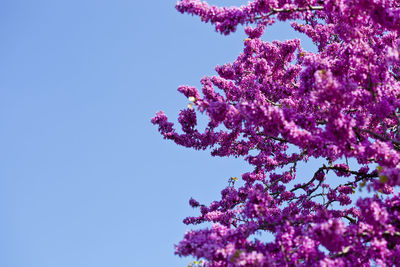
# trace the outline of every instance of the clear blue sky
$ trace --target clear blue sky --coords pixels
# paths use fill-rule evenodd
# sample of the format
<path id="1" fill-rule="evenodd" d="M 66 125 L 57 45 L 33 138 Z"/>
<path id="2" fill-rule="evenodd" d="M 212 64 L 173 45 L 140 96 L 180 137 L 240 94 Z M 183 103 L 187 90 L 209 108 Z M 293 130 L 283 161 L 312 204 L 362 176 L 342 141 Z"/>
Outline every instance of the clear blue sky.
<path id="1" fill-rule="evenodd" d="M 191 195 L 205 203 L 218 198 L 220 190 L 227 184 L 228 179 L 251 169 L 240 160 L 213 158 L 208 153 L 182 148 L 162 139 L 149 119 L 161 108 L 174 122 L 180 109 L 186 107 L 188 101 L 175 90 L 179 84 L 198 85 L 203 75 L 212 74 L 215 66 L 232 60 L 241 52 L 244 36 L 241 27 L 235 35 L 226 37 L 215 33 L 211 26 L 200 22 L 198 18 L 180 14 L 174 9 L 175 1 L 81 0 L 2 0 L 0 4 L 0 168 L 0 267 L 99 267 L 186 266 L 190 259 L 181 259 L 175 255 L 173 245 L 180 240 L 187 228 L 181 221 L 185 216 L 197 214 L 187 205 Z M 286 25 L 267 29 L 265 40 L 288 39 L 297 36 Z M 212 1 L 221 4 L 239 4 L 247 1 Z"/>

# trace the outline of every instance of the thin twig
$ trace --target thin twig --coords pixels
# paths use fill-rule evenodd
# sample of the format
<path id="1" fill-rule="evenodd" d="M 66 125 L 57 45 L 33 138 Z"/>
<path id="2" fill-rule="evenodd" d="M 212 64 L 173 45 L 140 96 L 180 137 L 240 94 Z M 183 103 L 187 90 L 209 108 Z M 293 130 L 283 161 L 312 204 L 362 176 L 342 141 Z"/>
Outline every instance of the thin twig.
<path id="1" fill-rule="evenodd" d="M 274 8 L 270 8 L 271 11 L 266 15 L 264 16 L 257 17 L 253 18 L 256 20 L 263 19 L 270 17 L 272 15 L 279 13 L 287 13 L 298 12 L 309 11 L 318 10 L 322 10 L 325 8 L 322 6 L 310 6 L 306 7 L 301 7 L 293 9 Z"/>

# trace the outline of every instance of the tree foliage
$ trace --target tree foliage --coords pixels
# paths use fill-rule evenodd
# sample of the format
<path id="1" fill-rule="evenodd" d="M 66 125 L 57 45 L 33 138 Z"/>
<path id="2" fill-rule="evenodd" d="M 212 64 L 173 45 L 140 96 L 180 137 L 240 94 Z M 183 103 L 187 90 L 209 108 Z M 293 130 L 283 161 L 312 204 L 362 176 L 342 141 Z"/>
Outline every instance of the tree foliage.
<path id="1" fill-rule="evenodd" d="M 193 256 L 204 261 L 204 266 L 400 266 L 400 196 L 393 189 L 400 184 L 400 60 L 399 55 L 400 1 L 393 0 L 255 0 L 242 7 L 216 7 L 197 0 L 182 0 L 175 5 L 178 11 L 198 16 L 205 22 L 213 24 L 219 33 L 228 34 L 234 32 L 239 24 L 247 25 L 243 51 L 234 62 L 215 67 L 218 75 L 203 78 L 201 92 L 193 86 L 182 86 L 177 89 L 194 104 L 178 114 L 182 131 L 177 131 L 163 112 L 158 112 L 152 120 L 164 137 L 180 145 L 200 150 L 211 148 L 213 156 L 228 157 L 242 157 L 255 168 L 252 172 L 242 174 L 243 186 L 234 185 L 238 178 L 232 178 L 219 199 L 206 206 L 191 198 L 190 206 L 200 208 L 199 216 L 185 218 L 184 224 L 212 223 L 211 227 L 187 232 L 175 249 L 179 256 Z M 318 53 L 303 50 L 298 40 L 266 42 L 261 39 L 266 27 L 277 21 L 290 21 L 293 29 L 308 36 L 318 46 Z M 324 161 L 312 176 L 299 179 L 296 175 L 300 163 L 306 163 L 311 157 Z M 197 127 L 197 117 L 200 113 L 209 117 L 207 129 L 200 131 Z M 353 201 L 352 195 L 361 188 L 374 194 Z M 274 239 L 269 241 L 258 240 L 256 234 L 265 231 L 273 234 Z M 327 183 L 327 174 L 334 175 L 337 183 Z M 352 170 L 347 160 L 357 161 L 356 168 Z"/>

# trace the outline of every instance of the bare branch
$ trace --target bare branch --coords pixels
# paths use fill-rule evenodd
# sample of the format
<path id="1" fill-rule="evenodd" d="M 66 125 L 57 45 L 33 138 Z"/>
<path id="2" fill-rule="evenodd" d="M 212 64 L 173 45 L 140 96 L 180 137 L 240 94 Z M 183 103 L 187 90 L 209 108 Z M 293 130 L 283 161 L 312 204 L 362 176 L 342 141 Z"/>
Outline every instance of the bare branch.
<path id="1" fill-rule="evenodd" d="M 392 143 L 393 145 L 400 146 L 400 142 L 383 136 L 368 129 L 362 129 L 358 127 L 353 127 L 354 130 L 358 132 L 362 132 L 367 133 L 371 135 L 377 139 L 381 140 L 382 141 L 388 141 Z"/>
<path id="2" fill-rule="evenodd" d="M 275 14 L 280 13 L 291 13 L 296 12 L 311 11 L 322 10 L 325 8 L 322 6 L 310 6 L 306 7 L 301 7 L 293 9 L 272 8 L 270 8 L 271 11 L 266 15 L 253 18 L 256 20 L 264 19 L 269 17 Z"/>

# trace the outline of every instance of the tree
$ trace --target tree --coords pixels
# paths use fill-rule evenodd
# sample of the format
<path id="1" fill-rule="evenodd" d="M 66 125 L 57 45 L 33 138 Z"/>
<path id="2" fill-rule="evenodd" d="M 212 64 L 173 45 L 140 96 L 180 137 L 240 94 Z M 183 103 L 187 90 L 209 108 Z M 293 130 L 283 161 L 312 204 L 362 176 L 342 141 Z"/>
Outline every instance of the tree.
<path id="1" fill-rule="evenodd" d="M 400 195 L 393 190 L 400 182 L 400 60 L 399 56 L 400 4 L 399 0 L 285 0 L 255 0 L 242 7 L 221 8 L 196 0 L 182 0 L 175 5 L 179 12 L 200 16 L 201 20 L 215 25 L 215 30 L 225 35 L 234 32 L 239 24 L 247 25 L 243 51 L 234 62 L 216 67 L 217 76 L 202 78 L 202 95 L 195 87 L 183 86 L 178 88 L 194 105 L 181 111 L 178 118 L 183 130 L 179 134 L 163 112 L 158 112 L 152 120 L 164 137 L 180 145 L 200 150 L 211 148 L 213 156 L 228 157 L 243 157 L 255 170 L 242 175 L 243 185 L 235 185 L 236 178 L 231 178 L 229 185 L 221 191 L 222 198 L 206 206 L 191 198 L 190 205 L 200 209 L 200 216 L 185 218 L 184 224 L 212 223 L 212 227 L 187 232 L 184 238 L 176 247 L 176 254 L 183 256 L 191 255 L 204 261 L 204 266 L 400 266 Z M 261 39 L 266 27 L 277 21 L 289 21 L 296 31 L 306 34 L 318 46 L 318 53 L 303 51 L 298 40 L 266 42 Z M 296 177 L 299 163 L 307 162 L 311 158 L 319 159 L 323 162 L 312 176 L 301 184 Z M 209 117 L 208 128 L 202 133 L 196 128 L 197 112 Z M 258 239 L 256 233 L 271 232 L 275 239 L 268 241 Z M 371 195 L 353 200 L 354 193 L 359 190 L 370 191 Z M 327 181 L 327 174 L 334 175 L 335 183 Z M 357 162 L 355 169 L 348 163 L 350 159 Z"/>

